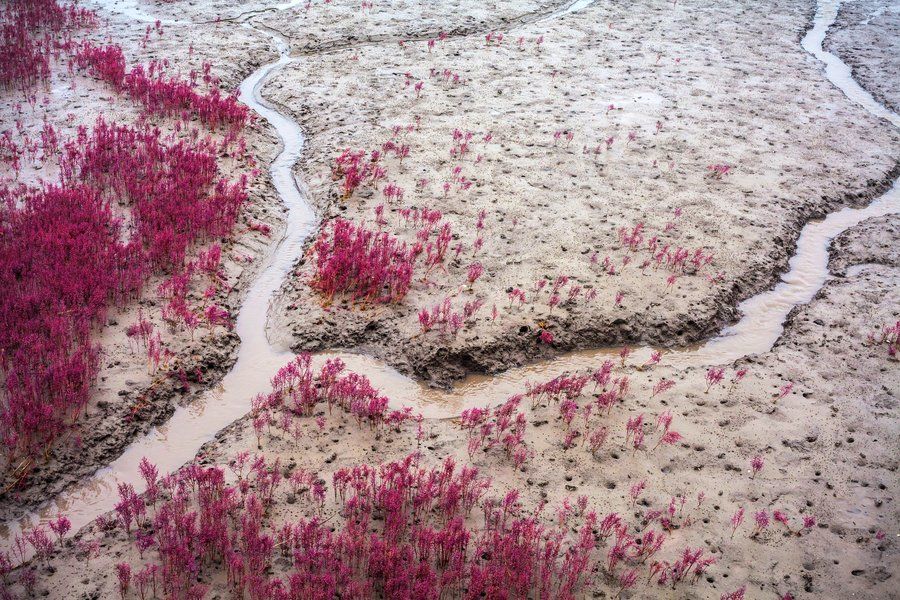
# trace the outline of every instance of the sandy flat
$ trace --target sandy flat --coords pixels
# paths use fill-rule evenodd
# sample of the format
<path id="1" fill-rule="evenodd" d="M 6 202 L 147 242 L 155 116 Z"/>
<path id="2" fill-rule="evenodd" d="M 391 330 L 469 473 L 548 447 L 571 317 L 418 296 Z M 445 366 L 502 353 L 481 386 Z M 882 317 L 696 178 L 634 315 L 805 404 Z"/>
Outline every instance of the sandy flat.
<path id="1" fill-rule="evenodd" d="M 898 555 L 894 539 L 876 540 L 878 531 L 891 532 L 900 515 L 892 498 L 897 485 L 897 368 L 883 349 L 865 342 L 872 325 L 898 319 L 897 265 L 869 265 L 875 258 L 861 247 L 833 251 L 834 259 L 868 266 L 860 272 L 831 280 L 811 304 L 793 312 L 781 342 L 771 351 L 728 366 L 726 383 L 705 393 L 704 369 L 677 370 L 661 365 L 646 371 L 616 367 L 615 374 L 628 374 L 633 384 L 623 403 L 590 424 L 607 426 L 612 433 L 595 457 L 581 443 L 566 451 L 561 447 L 566 430 L 556 403 L 527 407 L 526 443 L 534 455 L 519 472 L 498 447 L 468 459 L 465 436 L 454 420 L 426 420 L 426 440 L 418 445 L 411 428 L 377 434 L 339 412 L 317 411 L 325 427 L 320 429 L 312 418 L 297 421 L 303 432 L 298 440 L 274 428 L 258 442 L 249 417 L 236 422 L 203 449 L 201 463 L 226 468 L 242 450 L 280 460 L 286 478 L 295 468 L 311 471 L 330 484 L 334 470 L 356 464 L 395 461 L 418 449 L 426 466 L 439 464 L 447 455 L 476 466 L 493 480 L 492 494 L 499 497 L 512 488 L 520 489 L 522 510 L 530 511 L 542 500 L 554 507 L 585 494 L 598 513 L 619 512 L 638 529 L 652 510 L 665 510 L 672 497 L 685 496 L 689 502 L 660 554 L 669 561 L 685 546 L 701 547 L 718 559 L 700 583 L 676 589 L 638 586 L 634 598 L 716 598 L 746 583 L 749 599 L 792 593 L 796 599 L 804 596 L 886 598 L 892 593 Z M 71 546 L 36 568 L 52 599 L 84 594 L 108 597 L 115 593 L 112 563 L 124 560 L 140 565 L 134 545 L 121 529 L 103 533 L 93 526 L 79 533 L 77 540 L 99 539 L 102 553 L 87 566 Z M 678 445 L 635 453 L 622 443 L 626 420 L 643 412 L 651 422 L 666 409 L 675 414 L 671 427 L 685 436 Z M 303 498 L 298 501 L 285 484 L 278 492 L 269 518 L 273 531 L 282 523 L 315 516 L 341 523 L 331 493 L 321 512 Z M 799 536 L 778 524 L 754 535 L 753 513 L 784 511 L 793 529 L 801 529 L 802 516 L 815 516 L 817 525 Z M 888 222 L 867 222 L 860 227 L 868 238 L 897 240 L 895 218 Z M 227 592 L 221 571 L 205 567 L 200 581 L 211 586 L 211 594 Z M 602 572 L 582 596 L 616 589 Z M 647 486 L 636 506 L 631 506 L 629 487 L 642 479 Z M 731 537 L 730 518 L 742 506 L 748 519 Z M 676 386 L 651 398 L 651 389 L 662 377 L 676 381 Z M 764 468 L 751 479 L 750 458 L 758 455 L 764 458 Z M 735 369 L 746 368 L 750 373 L 736 386 L 727 384 Z M 290 568 L 280 561 L 271 568 L 275 577 Z M 795 385 L 787 395 L 778 397 L 786 382 Z M 707 499 L 697 508 L 696 495 L 702 491 Z"/>
<path id="2" fill-rule="evenodd" d="M 301 264 L 276 308 L 270 335 L 280 336 L 295 349 L 360 348 L 407 372 L 443 385 L 470 371 L 493 372 L 571 348 L 639 342 L 669 346 L 701 339 L 735 318 L 735 303 L 772 283 L 774 274 L 785 267 L 802 223 L 841 203 L 864 203 L 894 179 L 900 144 L 896 133 L 852 104 L 825 79 L 816 60 L 796 49 L 812 7 L 778 2 L 751 11 L 736 4 L 658 4 L 624 10 L 596 4 L 575 15 L 513 28 L 500 45 L 488 44 L 479 32 L 438 43 L 430 53 L 426 43 L 385 42 L 296 59 L 262 93 L 293 113 L 309 135 L 308 151 L 298 168 L 324 221 L 337 217 L 373 223 L 375 206 L 387 204 L 387 230 L 411 241 L 416 229 L 402 226 L 400 207 L 426 207 L 443 212 L 464 252 L 422 283 L 417 281 L 402 305 L 363 309 L 336 304 L 324 311 L 307 285 L 312 271 Z M 344 148 L 374 150 L 392 138 L 394 125 L 418 125 L 397 137 L 412 150 L 402 165 L 390 156 L 383 161 L 387 179 L 404 190 L 403 201 L 386 202 L 382 191 L 368 184 L 345 200 L 331 176 L 332 162 Z M 643 223 L 645 239 L 715 257 L 699 274 L 685 273 L 670 287 L 666 269 L 640 268 L 653 254 L 623 250 L 617 230 Z M 457 311 L 477 297 L 485 306 L 456 337 L 420 333 L 416 312 L 440 302 L 449 297 Z M 535 295 L 535 282 L 563 275 L 573 278 L 561 295 L 577 284 L 584 294 L 550 313 L 548 288 Z M 451 158 L 453 129 L 474 133 L 470 153 Z M 521 308 L 509 309 L 508 291 L 520 287 L 529 301 Z M 477 260 L 486 273 L 468 290 L 466 268 Z M 465 191 L 456 182 L 445 195 L 443 184 L 454 179 L 454 168 L 474 184 Z M 721 180 L 709 177 L 709 165 L 733 167 Z M 554 334 L 553 348 L 536 342 L 542 327 Z M 460 76 L 460 83 L 440 82 L 445 69 Z M 590 262 L 595 254 L 600 262 L 608 258 L 616 274 Z M 573 141 L 553 140 L 557 131 L 572 131 Z M 479 211 L 486 211 L 485 231 L 475 229 Z M 483 237 L 483 249 L 473 252 L 476 238 Z M 424 82 L 418 100 L 413 84 Z M 584 300 L 592 287 L 597 298 Z M 489 316 L 496 304 L 499 318 Z"/>

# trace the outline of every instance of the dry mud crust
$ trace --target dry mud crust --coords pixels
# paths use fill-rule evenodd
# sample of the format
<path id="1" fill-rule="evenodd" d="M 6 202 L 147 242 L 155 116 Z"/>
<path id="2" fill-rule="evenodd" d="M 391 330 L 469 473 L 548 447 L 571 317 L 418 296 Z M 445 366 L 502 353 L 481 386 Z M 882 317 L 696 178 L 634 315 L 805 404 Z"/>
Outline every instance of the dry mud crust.
<path id="1" fill-rule="evenodd" d="M 291 40 L 293 51 L 299 55 L 347 48 L 356 49 L 362 45 L 385 42 L 394 44 L 403 41 L 438 39 L 441 34 L 452 37 L 474 35 L 482 36 L 496 30 L 504 34 L 511 28 L 546 18 L 571 5 L 573 0 L 544 0 L 472 2 L 468 0 L 453 0 L 437 3 L 414 0 L 401 0 L 362 11 L 355 2 L 343 1 L 314 4 L 307 10 L 303 3 L 294 9 L 260 14 L 259 20 Z"/>
<path id="2" fill-rule="evenodd" d="M 520 488 L 522 511 L 529 512 L 542 501 L 550 503 L 543 513 L 550 520 L 562 499 L 587 495 L 590 507 L 602 515 L 615 511 L 637 524 L 649 511 L 665 509 L 673 496 L 686 495 L 692 523 L 672 530 L 658 558 L 673 561 L 684 546 L 701 547 L 718 561 L 698 584 L 676 588 L 645 585 L 647 565 L 638 565 L 640 581 L 630 598 L 716 599 L 746 583 L 748 598 L 809 597 L 881 599 L 890 597 L 896 589 L 895 568 L 900 555 L 894 535 L 878 541 L 877 531 L 892 531 L 900 516 L 894 497 L 898 484 L 898 397 L 900 372 L 883 349 L 866 345 L 869 324 L 898 318 L 900 270 L 877 264 L 855 275 L 831 280 L 809 305 L 796 309 L 775 349 L 726 367 L 750 369 L 738 386 L 719 385 L 705 394 L 704 369 L 675 370 L 664 365 L 647 370 L 625 369 L 633 384 L 623 403 L 601 420 L 610 430 L 609 440 L 595 458 L 581 445 L 564 452 L 561 443 L 566 431 L 555 404 L 529 409 L 525 440 L 534 455 L 519 472 L 498 449 L 468 457 L 465 435 L 452 420 L 426 420 L 426 440 L 417 445 L 414 428 L 377 434 L 337 411 L 318 411 L 326 426 L 320 431 L 312 418 L 299 420 L 303 433 L 298 439 L 277 433 L 263 435 L 260 450 L 250 416 L 237 421 L 201 449 L 197 462 L 227 468 L 240 451 L 263 452 L 270 462 L 279 457 L 285 476 L 298 467 L 317 473 L 330 485 L 335 470 L 357 464 L 397 460 L 418 449 L 426 465 L 435 465 L 450 455 L 460 464 L 472 463 L 493 479 L 492 495 L 499 497 L 511 488 Z M 93 526 L 84 529 L 45 565 L 37 563 L 38 591 L 52 598 L 111 597 L 116 593 L 114 563 L 140 564 L 135 544 L 120 530 L 102 532 Z M 685 436 L 680 444 L 637 454 L 622 445 L 626 420 L 643 412 L 650 423 L 665 409 L 674 412 L 672 428 Z M 268 515 L 272 528 L 315 515 L 315 510 L 282 486 Z M 802 515 L 815 515 L 818 525 L 798 536 L 777 523 L 752 536 L 754 512 L 785 511 L 793 529 L 799 529 Z M 619 587 L 600 571 L 582 597 L 613 596 Z M 228 595 L 224 573 L 208 565 L 202 582 L 212 586 L 211 595 Z M 87 565 L 75 550 L 76 541 L 96 539 L 102 544 L 100 554 Z M 341 520 L 330 489 L 320 518 L 338 525 Z M 651 398 L 651 387 L 663 376 L 676 382 L 673 389 Z M 641 479 L 648 483 L 638 504 L 633 505 L 627 491 Z M 730 518 L 742 506 L 747 513 L 744 524 L 731 536 Z M 751 480 L 748 464 L 753 455 L 764 456 L 764 469 Z M 274 561 L 271 575 L 278 576 L 291 568 L 286 562 Z M 795 383 L 792 393 L 776 398 L 785 382 Z M 602 548 L 591 559 L 604 563 L 607 548 Z M 708 499 L 697 509 L 695 497 L 702 490 Z M 144 560 L 155 560 L 152 548 Z M 864 253 L 858 260 L 872 262 Z"/>
<path id="3" fill-rule="evenodd" d="M 362 9 L 359 3 L 345 2 L 316 2 L 296 1 L 292 7 L 283 6 L 289 3 L 260 0 L 237 3 L 226 0 L 207 0 L 201 3 L 190 0 L 141 1 L 147 14 L 193 23 L 228 22 L 254 22 L 301 43 L 295 50 L 302 52 L 313 52 L 366 42 L 375 42 L 387 39 L 408 39 L 422 36 L 424 31 L 436 39 L 441 32 L 447 35 L 457 35 L 465 32 L 498 29 L 517 23 L 532 21 L 566 8 L 573 0 L 528 0 L 524 1 L 498 0 L 475 3 L 465 0 L 452 0 L 438 3 L 404 0 Z"/>
<path id="4" fill-rule="evenodd" d="M 872 94 L 874 98 L 896 113 L 900 113 L 900 6 L 888 0 L 856 0 L 841 3 L 836 21 L 829 31 L 825 41 L 825 49 L 835 54 L 852 69 L 852 75 L 860 85 Z"/>
<path id="5" fill-rule="evenodd" d="M 104 352 L 95 390 L 82 418 L 65 438 L 51 448 L 46 458 L 38 461 L 26 479 L 22 476 L 31 462 L 4 465 L 0 477 L 0 520 L 14 519 L 117 458 L 135 437 L 166 421 L 178 403 L 188 403 L 204 390 L 217 384 L 234 362 L 239 341 L 236 334 L 220 327 L 212 331 L 199 330 L 195 339 L 186 331 L 169 332 L 160 317 L 164 301 L 154 292 L 163 277 L 153 277 L 144 285 L 144 299 L 121 308 L 111 308 L 109 322 L 95 335 Z M 99 10 L 99 28 L 84 34 L 96 43 L 120 43 L 129 65 L 167 59 L 170 72 L 186 76 L 192 70 L 201 72 L 204 62 L 213 63 L 212 74 L 221 78 L 223 88 L 231 89 L 262 61 L 273 59 L 266 36 L 243 27 L 227 24 L 190 27 L 163 25 L 163 33 L 146 34 L 145 24 Z M 248 288 L 273 241 L 280 235 L 283 212 L 269 178 L 263 175 L 251 183 L 248 202 L 230 239 L 208 241 L 221 243 L 224 284 L 212 301 L 236 316 Z M 50 101 L 23 119 L 25 130 L 36 139 L 45 120 L 55 127 L 62 140 L 75 135 L 79 126 L 91 128 L 100 115 L 110 122 L 133 125 L 140 116 L 140 108 L 105 84 L 80 74 L 70 76 L 61 60 L 55 64 L 52 84 L 37 95 Z M 220 159 L 220 175 L 235 179 L 258 164 L 267 165 L 277 152 L 278 140 L 265 123 L 253 123 L 244 133 L 257 161 L 238 163 L 224 158 Z M 152 323 L 173 355 L 167 370 L 150 374 L 144 346 L 126 337 L 125 330 L 141 316 Z M 39 169 L 25 169 L 19 181 L 32 184 L 56 178 L 55 167 L 48 162 Z M 4 123 L 21 118 L 16 113 L 17 96 L 7 92 L 0 100 Z M 248 229 L 250 224 L 266 223 L 273 230 L 268 236 Z M 157 122 L 164 131 L 172 124 L 164 119 Z M 233 29 L 230 35 L 221 35 L 225 28 Z"/>
<path id="6" fill-rule="evenodd" d="M 350 309 L 338 303 L 325 308 L 308 287 L 312 264 L 301 262 L 274 308 L 270 334 L 299 351 L 343 347 L 374 354 L 400 369 L 444 386 L 469 371 L 492 372 L 569 349 L 616 343 L 679 345 L 702 339 L 736 318 L 736 303 L 773 284 L 786 266 L 803 223 L 844 204 L 863 205 L 887 188 L 899 172 L 900 136 L 853 104 L 823 76 L 822 65 L 799 47 L 814 12 L 814 4 L 775 1 L 749 7 L 739 2 L 595 4 L 575 14 L 509 29 L 502 43 L 488 45 L 481 33 L 437 43 L 430 52 L 425 42 L 371 44 L 300 58 L 281 71 L 262 92 L 300 122 L 310 138 L 298 169 L 325 224 L 335 216 L 373 224 L 375 207 L 386 200 L 369 184 L 345 200 L 331 174 L 334 158 L 345 148 L 374 150 L 391 138 L 393 125 L 418 124 L 393 141 L 411 146 L 404 163 L 389 155 L 382 160 L 389 181 L 405 189 L 404 200 L 387 204 L 384 229 L 411 241 L 415 232 L 398 216 L 401 206 L 442 210 L 464 252 L 422 283 L 420 270 L 408 296 L 400 305 Z M 668 270 L 639 267 L 649 253 L 623 250 L 616 231 L 644 222 L 646 238 L 716 256 L 701 273 L 680 275 L 673 286 L 667 285 Z M 447 298 L 460 313 L 465 303 L 479 299 L 485 306 L 455 338 L 432 331 L 422 336 L 416 313 Z M 571 279 L 584 290 L 579 299 L 549 312 L 547 287 L 536 300 L 533 284 L 563 274 Z M 453 129 L 475 132 L 468 155 L 451 157 Z M 521 308 L 509 309 L 508 290 L 523 288 L 529 301 Z M 465 269 L 477 260 L 486 273 L 468 290 Z M 465 191 L 454 183 L 445 195 L 442 184 L 454 181 L 453 168 L 475 183 Z M 590 262 L 593 253 L 614 263 L 615 277 Z M 734 167 L 721 179 L 710 177 L 708 167 L 718 163 Z M 537 343 L 541 328 L 555 335 L 553 346 Z M 573 141 L 553 140 L 557 131 L 572 131 Z M 476 230 L 477 215 L 486 210 L 485 231 Z M 445 70 L 459 75 L 460 83 L 443 80 Z M 483 235 L 484 247 L 473 255 L 475 239 Z M 596 301 L 584 301 L 589 288 L 596 289 Z M 495 304 L 500 314 L 495 322 L 489 314 Z M 419 99 L 413 88 L 423 81 Z"/>

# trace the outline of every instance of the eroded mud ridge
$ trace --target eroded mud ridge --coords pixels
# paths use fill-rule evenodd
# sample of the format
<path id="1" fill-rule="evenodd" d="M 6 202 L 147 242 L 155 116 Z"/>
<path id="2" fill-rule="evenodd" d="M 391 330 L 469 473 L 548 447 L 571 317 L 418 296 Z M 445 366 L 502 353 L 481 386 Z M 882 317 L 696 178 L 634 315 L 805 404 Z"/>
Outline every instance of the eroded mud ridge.
<path id="1" fill-rule="evenodd" d="M 314 275 L 311 261 L 301 264 L 276 308 L 269 334 L 299 351 L 341 347 L 374 354 L 401 371 L 443 386 L 471 372 L 493 373 L 565 350 L 616 344 L 672 346 L 703 340 L 737 318 L 736 304 L 771 285 L 786 268 L 802 225 L 845 204 L 864 205 L 886 190 L 897 176 L 897 132 L 850 104 L 821 74 L 819 61 L 797 51 L 798 39 L 809 25 L 811 5 L 772 2 L 758 12 L 737 4 L 676 10 L 656 6 L 639 12 L 602 3 L 554 20 L 510 29 L 499 45 L 476 35 L 433 43 L 383 44 L 300 58 L 278 73 L 263 94 L 292 112 L 311 140 L 299 169 L 323 218 L 373 223 L 380 205 L 386 229 L 411 245 L 421 228 L 403 208 L 438 210 L 443 218 L 433 226 L 432 245 L 446 223 L 453 237 L 440 268 L 419 268 L 403 304 L 389 309 L 363 310 L 326 305 L 307 283 Z M 364 182 L 349 195 L 334 178 L 335 158 L 345 150 L 384 153 L 376 168 L 386 172 L 375 184 Z M 440 325 L 423 334 L 418 312 L 436 310 L 446 299 L 465 322 L 455 335 Z M 674 273 L 655 261 L 663 248 L 714 257 L 712 263 Z M 621 228 L 631 232 L 640 224 L 644 227 L 634 250 L 621 242 Z M 477 263 L 484 273 L 470 286 L 467 268 Z M 560 274 L 570 280 L 555 293 L 552 288 Z M 542 330 L 552 333 L 552 345 L 539 342 Z M 715 165 L 731 167 L 726 176 L 715 176 Z M 392 147 L 408 148 L 408 156 L 398 158 Z M 716 47 L 717 61 L 710 60 L 707 47 Z M 520 289 L 525 303 L 508 295 Z M 699 35 L 708 45 L 688 43 Z"/>
<path id="2" fill-rule="evenodd" d="M 593 3 L 497 3 L 493 6 L 325 3 L 146 3 L 139 0 L 97 5 L 122 44 L 140 60 L 163 56 L 184 67 L 212 62 L 259 118 L 245 134 L 249 151 L 234 168 L 271 165 L 252 186 L 246 216 L 223 245 L 225 286 L 216 300 L 237 319 L 194 340 L 193 329 L 171 329 L 169 375 L 139 381 L 143 357 L 115 327 L 147 316 L 159 328 L 163 291 L 109 319 L 102 342 L 112 356 L 82 426 L 89 451 L 63 445 L 2 503 L 10 563 L 28 561 L 2 580 L 11 594 L 59 597 L 174 597 L 495 596 L 730 598 L 827 596 L 881 598 L 896 590 L 897 388 L 899 210 L 897 117 L 848 77 L 837 57 L 822 74 L 822 40 L 836 17 L 844 32 L 849 12 L 833 3 L 768 2 L 760 12 L 737 3 L 639 4 L 627 9 Z M 345 245 L 354 236 L 369 247 L 390 246 L 387 280 L 363 287 L 375 254 L 355 255 Z M 853 74 L 891 71 L 883 55 L 854 54 Z M 8 518 L 68 487 L 21 521 Z M 862 86 L 883 102 L 888 92 L 860 75 Z M 855 44 L 866 37 L 865 23 L 851 31 Z M 869 21 L 891 11 L 873 5 Z M 113 97 L 106 110 L 127 110 Z M 109 468 L 69 486 L 105 463 Z"/>

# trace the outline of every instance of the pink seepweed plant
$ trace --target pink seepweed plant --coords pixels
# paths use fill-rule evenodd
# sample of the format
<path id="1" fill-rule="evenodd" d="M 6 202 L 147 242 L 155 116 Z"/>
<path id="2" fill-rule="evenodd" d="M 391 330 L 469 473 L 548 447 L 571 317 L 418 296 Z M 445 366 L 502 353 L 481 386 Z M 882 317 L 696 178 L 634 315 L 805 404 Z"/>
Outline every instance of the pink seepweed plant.
<path id="1" fill-rule="evenodd" d="M 61 4 L 55 0 L 32 0 L 27 2 L 9 2 L 0 7 L 0 89 L 16 91 L 24 95 L 30 104 L 36 104 L 37 98 L 33 90 L 37 85 L 49 80 L 51 76 L 51 63 L 72 46 L 72 35 L 79 30 L 93 28 L 97 22 L 95 13 L 74 3 Z"/>
<path id="2" fill-rule="evenodd" d="M 723 164 L 714 164 L 707 167 L 709 175 L 713 179 L 720 180 L 731 171 L 733 167 L 729 165 Z"/>
<path id="3" fill-rule="evenodd" d="M 325 227 L 311 249 L 315 260 L 315 273 L 310 282 L 312 288 L 324 294 L 330 303 L 336 295 L 346 293 L 355 301 L 385 303 L 401 301 L 409 290 L 417 255 L 406 243 L 385 232 L 375 232 L 341 218 L 331 221 L 330 227 Z"/>
<path id="4" fill-rule="evenodd" d="M 705 393 L 709 393 L 710 389 L 714 386 L 720 384 L 724 377 L 724 369 L 722 368 L 714 367 L 707 370 L 705 378 L 707 386 L 706 385 Z"/>
<path id="5" fill-rule="evenodd" d="M 179 77 L 167 75 L 165 62 L 153 61 L 146 66 L 138 65 L 126 71 L 126 61 L 120 46 L 113 44 L 102 47 L 84 41 L 75 51 L 74 60 L 76 65 L 109 84 L 118 92 L 126 95 L 134 101 L 143 105 L 149 114 L 171 116 L 195 115 L 211 129 L 225 127 L 239 132 L 250 120 L 250 111 L 247 106 L 239 102 L 235 94 L 223 94 L 211 73 L 211 65 L 207 62 L 203 67 L 203 80 L 209 91 L 199 89 L 196 79 L 197 73 L 191 73 L 191 80 L 184 80 Z"/>
<path id="6" fill-rule="evenodd" d="M 883 325 L 879 330 L 869 333 L 867 337 L 867 344 L 874 346 L 885 345 L 887 356 L 892 360 L 898 360 L 898 352 L 900 352 L 900 320 L 893 324 Z"/>
<path id="7" fill-rule="evenodd" d="M 449 333 L 456 337 L 460 331 L 469 323 L 473 322 L 484 303 L 480 298 L 465 302 L 461 313 L 454 310 L 451 298 L 447 298 L 430 308 L 422 308 L 418 313 L 418 320 L 421 327 L 421 335 L 437 329 L 443 336 Z"/>
<path id="8" fill-rule="evenodd" d="M 760 455 L 756 455 L 750 460 L 751 472 L 751 479 L 754 479 L 757 474 L 763 469 L 764 465 L 764 459 Z"/>
<path id="9" fill-rule="evenodd" d="M 52 445 L 82 414 L 100 363 L 101 347 L 90 338 L 112 307 L 121 307 L 141 296 L 146 278 L 184 268 L 188 254 L 200 243 L 230 235 L 246 198 L 246 175 L 232 183 L 219 174 L 219 153 L 229 146 L 241 146 L 238 133 L 248 119 L 248 108 L 216 90 L 216 82 L 205 67 L 206 91 L 164 73 L 163 63 L 126 72 L 122 52 L 117 46 L 99 47 L 73 41 L 74 32 L 95 25 L 95 14 L 76 5 L 47 0 L 7 4 L 0 10 L 1 86 L 27 93 L 29 88 L 49 74 L 50 59 L 68 58 L 141 102 L 144 114 L 136 126 L 122 125 L 99 118 L 93 128 L 81 127 L 73 138 L 65 139 L 47 122 L 26 158 L 37 161 L 37 148 L 43 149 L 42 163 L 58 164 L 59 180 L 39 182 L 38 186 L 0 187 L 0 261 L 3 269 L 0 284 L 8 292 L 0 301 L 0 361 L 6 394 L 0 417 L 4 425 L 1 436 L 8 465 L 21 460 L 23 477 L 36 457 L 50 453 Z M 142 315 L 127 335 L 145 347 L 152 364 L 161 364 L 167 351 Z M 210 303 L 200 315 L 184 313 L 184 321 L 194 327 L 203 320 L 213 325 L 231 325 L 225 310 Z M 221 145 L 181 126 L 195 117 L 224 137 Z M 150 119 L 176 116 L 175 133 L 164 134 Z M 177 87 L 188 100 L 176 108 L 165 107 Z M 23 79 L 22 67 L 29 64 L 32 74 Z M 13 170 L 21 167 L 18 150 Z M 10 137 L 2 136 L 4 146 L 13 143 Z M 15 39 L 17 46 L 3 45 Z"/>
<path id="10" fill-rule="evenodd" d="M 195 463 L 164 476 L 145 458 L 139 468 L 147 491 L 139 495 L 131 485 L 121 484 L 114 516 L 99 519 L 92 535 L 125 537 L 137 550 L 114 567 L 120 593 L 187 597 L 208 592 L 214 579 L 234 594 L 260 598 L 280 589 L 278 597 L 295 598 L 396 594 L 439 598 L 443 594 L 474 598 L 511 590 L 523 596 L 575 598 L 602 584 L 614 595 L 642 586 L 681 588 L 698 584 L 717 560 L 701 547 L 673 546 L 698 520 L 692 514 L 702 509 L 705 494 L 698 492 L 696 506 L 681 493 L 655 509 L 645 479 L 633 484 L 628 493 L 635 520 L 613 511 L 602 518 L 589 508 L 590 498 L 563 499 L 560 506 L 545 517 L 541 505 L 531 512 L 517 489 L 498 489 L 473 465 L 458 465 L 452 457 L 433 463 L 419 452 L 385 463 L 339 465 L 328 477 L 304 466 L 283 465 L 279 459 L 242 451 L 229 462 L 231 484 L 221 467 Z M 591 373 L 556 377 L 496 406 L 464 410 L 458 421 L 466 436 L 470 462 L 495 452 L 517 469 L 527 470 L 534 451 L 526 438 L 529 420 L 524 405 L 530 398 L 533 412 L 555 402 L 571 437 L 571 449 L 596 434 L 572 436 L 575 428 L 607 432 L 591 423 L 609 411 L 598 396 L 627 388 L 608 361 Z M 337 358 L 314 370 L 310 355 L 303 354 L 284 366 L 272 379 L 272 391 L 254 400 L 252 418 L 263 417 L 262 437 L 296 436 L 297 420 L 325 420 L 325 414 L 340 410 L 375 433 L 417 422 L 417 439 L 423 439 L 421 422 L 408 411 L 391 411 L 387 400 L 363 377 L 349 371 Z M 630 420 L 631 437 L 646 429 L 649 436 L 672 432 L 673 413 L 664 410 L 652 426 L 640 415 Z M 22 536 L 22 543 L 49 557 L 57 544 L 37 530 Z M 590 401 L 568 415 L 592 383 L 597 387 Z M 754 535 L 768 526 L 766 511 L 756 512 Z M 85 538 L 80 545 L 87 560 L 96 553 Z M 61 519 L 50 527 L 62 539 L 66 523 Z M 774 511 L 773 520 L 790 526 L 782 511 Z M 731 520 L 734 532 L 743 520 L 743 509 Z M 803 527 L 812 529 L 816 518 L 807 515 Z"/>

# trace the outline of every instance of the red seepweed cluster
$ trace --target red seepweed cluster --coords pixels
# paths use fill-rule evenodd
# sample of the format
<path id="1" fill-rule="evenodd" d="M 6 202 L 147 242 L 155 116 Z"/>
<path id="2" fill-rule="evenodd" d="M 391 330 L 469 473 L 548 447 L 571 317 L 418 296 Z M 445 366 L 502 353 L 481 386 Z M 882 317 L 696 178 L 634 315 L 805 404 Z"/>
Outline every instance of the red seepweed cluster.
<path id="1" fill-rule="evenodd" d="M 185 269 L 186 256 L 196 244 L 229 235 L 246 200 L 246 176 L 232 182 L 220 176 L 217 156 L 222 147 L 209 138 L 181 134 L 181 123 L 176 123 L 174 134 L 166 135 L 143 119 L 138 127 L 106 122 L 101 116 L 91 130 L 82 126 L 71 140 L 61 140 L 52 125 L 45 124 L 39 141 L 29 139 L 20 125 L 21 148 L 6 131 L 0 140 L 0 158 L 19 175 L 22 159 L 39 157 L 42 163 L 59 160 L 59 181 L 36 188 L 0 187 L 0 281 L 0 367 L 4 374 L 4 395 L 0 417 L 7 463 L 41 454 L 82 413 L 99 368 L 100 346 L 90 340 L 94 329 L 105 321 L 107 310 L 138 297 L 148 276 Z M 55 51 L 72 52 L 75 61 L 143 104 L 147 114 L 197 118 L 211 128 L 227 126 L 227 141 L 233 142 L 249 111 L 232 96 L 223 96 L 206 67 L 203 78 L 211 91 L 203 93 L 193 84 L 165 75 L 159 62 L 126 72 L 124 57 L 117 46 L 75 45 L 70 38 L 73 29 L 92 24 L 94 14 L 71 5 L 62 6 L 51 0 L 35 0 L 7 5 L 0 14 L 0 28 L 16 27 L 19 45 L 13 48 L 0 39 L 0 55 L 15 55 L 0 68 L 0 87 L 21 87 L 24 83 L 8 70 L 28 59 L 29 45 L 20 36 L 42 34 Z M 203 318 L 212 325 L 230 325 L 228 312 L 210 303 L 199 313 L 171 304 L 184 295 L 173 295 L 168 309 L 192 330 Z M 136 332 L 152 363 L 158 365 L 164 352 L 158 335 L 145 328 Z"/>
<path id="2" fill-rule="evenodd" d="M 224 126 L 234 131 L 242 129 L 250 118 L 249 107 L 239 102 L 235 94 L 223 94 L 210 73 L 210 64 L 204 65 L 204 80 L 209 88 L 208 92 L 200 90 L 194 81 L 196 74 L 192 72 L 190 81 L 166 74 L 165 64 L 157 61 L 150 62 L 148 66 L 136 65 L 130 71 L 126 71 L 126 61 L 120 46 L 113 44 L 101 47 L 84 41 L 76 50 L 74 56 L 75 64 L 91 73 L 142 105 L 149 114 L 178 117 L 188 120 L 194 115 L 210 128 L 215 129 Z"/>

